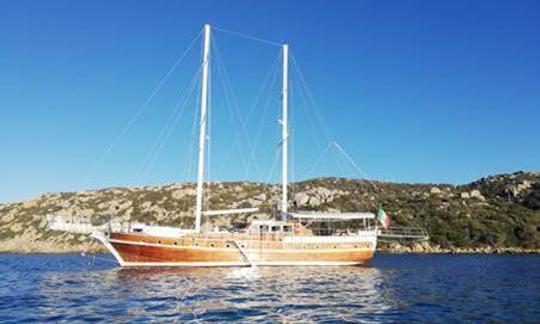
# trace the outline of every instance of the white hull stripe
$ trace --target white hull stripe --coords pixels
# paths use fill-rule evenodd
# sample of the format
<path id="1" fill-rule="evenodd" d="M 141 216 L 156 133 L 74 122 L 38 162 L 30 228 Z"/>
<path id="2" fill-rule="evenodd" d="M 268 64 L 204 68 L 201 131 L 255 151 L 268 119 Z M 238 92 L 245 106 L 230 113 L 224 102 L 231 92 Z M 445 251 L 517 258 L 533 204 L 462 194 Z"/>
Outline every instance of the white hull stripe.
<path id="1" fill-rule="evenodd" d="M 275 253 L 289 253 L 293 252 L 312 253 L 335 253 L 358 252 L 373 252 L 375 248 L 351 249 L 269 249 L 265 248 L 247 249 L 243 248 L 246 253 L 253 253 L 258 254 L 262 249 L 264 252 Z M 195 249 L 209 251 L 224 251 L 233 252 L 238 250 L 231 248 L 203 247 L 191 246 L 167 245 L 151 243 L 141 242 L 126 241 L 122 240 L 110 239 L 108 241 L 112 243 L 123 244 L 145 246 L 165 248 L 181 249 Z"/>
<path id="2" fill-rule="evenodd" d="M 121 266 L 128 267 L 247 267 L 252 266 L 248 263 L 228 262 L 124 262 Z M 253 266 L 346 266 L 361 265 L 365 262 L 334 262 L 304 261 L 276 262 L 253 262 Z"/>

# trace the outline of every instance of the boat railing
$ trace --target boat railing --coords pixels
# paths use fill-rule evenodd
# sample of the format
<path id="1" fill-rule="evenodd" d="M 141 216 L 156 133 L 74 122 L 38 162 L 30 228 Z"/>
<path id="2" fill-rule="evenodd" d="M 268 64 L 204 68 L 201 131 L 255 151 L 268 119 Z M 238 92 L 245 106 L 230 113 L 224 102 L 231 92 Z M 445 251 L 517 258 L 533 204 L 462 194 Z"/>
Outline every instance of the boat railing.
<path id="1" fill-rule="evenodd" d="M 401 239 L 408 240 L 429 240 L 429 236 L 426 230 L 420 227 L 393 226 L 390 226 L 388 229 L 380 228 L 378 235 L 379 238 L 382 238 L 382 240 L 389 239 L 397 240 Z"/>

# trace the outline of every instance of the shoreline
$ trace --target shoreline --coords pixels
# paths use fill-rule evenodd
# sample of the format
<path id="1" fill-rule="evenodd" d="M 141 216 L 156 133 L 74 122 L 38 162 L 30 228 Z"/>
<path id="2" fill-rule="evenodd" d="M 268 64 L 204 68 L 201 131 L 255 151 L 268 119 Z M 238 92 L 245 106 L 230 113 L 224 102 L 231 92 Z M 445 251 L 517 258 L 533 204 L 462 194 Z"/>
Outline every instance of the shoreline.
<path id="1" fill-rule="evenodd" d="M 540 255 L 540 249 L 529 249 L 512 247 L 506 248 L 456 248 L 444 249 L 440 248 L 422 249 L 421 250 L 409 247 L 402 247 L 398 249 L 381 248 L 376 250 L 376 254 L 395 254 L 440 255 L 491 255 Z M 57 246 L 53 246 L 46 244 L 41 244 L 38 246 L 27 246 L 24 248 L 6 248 L 0 245 L 0 254 L 70 254 L 93 253 L 108 253 L 106 248 L 98 244 L 92 244 L 86 247 L 76 246 L 63 247 Z"/>

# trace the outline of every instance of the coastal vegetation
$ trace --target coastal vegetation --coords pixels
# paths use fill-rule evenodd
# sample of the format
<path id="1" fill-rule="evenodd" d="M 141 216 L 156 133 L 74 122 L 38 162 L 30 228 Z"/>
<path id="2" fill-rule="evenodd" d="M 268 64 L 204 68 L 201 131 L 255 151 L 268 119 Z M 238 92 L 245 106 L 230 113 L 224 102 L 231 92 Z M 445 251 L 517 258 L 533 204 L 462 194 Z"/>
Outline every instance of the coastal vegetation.
<path id="1" fill-rule="evenodd" d="M 417 246 L 416 250 L 425 251 L 472 250 L 478 251 L 515 250 L 540 250 L 540 173 L 526 172 L 515 173 L 486 177 L 465 185 L 433 184 L 408 184 L 336 178 L 318 178 L 290 184 L 290 204 L 293 209 L 302 209 L 349 212 L 356 211 L 374 211 L 380 204 L 391 217 L 393 225 L 418 226 L 426 229 L 430 236 L 430 241 Z M 186 228 L 193 226 L 193 213 L 195 197 L 194 185 L 189 183 L 175 183 L 167 185 L 155 186 L 115 188 L 67 193 L 47 193 L 33 199 L 21 202 L 0 203 L 0 252 L 64 252 L 97 249 L 98 245 L 86 235 L 47 230 L 47 215 L 60 215 L 71 219 L 97 225 L 109 222 L 128 223 L 140 222 L 157 225 L 171 225 Z M 259 207 L 259 212 L 251 215 L 220 216 L 206 217 L 204 226 L 210 229 L 216 227 L 230 227 L 235 223 L 255 218 L 260 219 L 268 218 L 279 210 L 280 186 L 250 182 L 229 182 L 208 184 L 207 209 Z M 399 242 L 398 246 L 406 246 L 408 242 Z"/>

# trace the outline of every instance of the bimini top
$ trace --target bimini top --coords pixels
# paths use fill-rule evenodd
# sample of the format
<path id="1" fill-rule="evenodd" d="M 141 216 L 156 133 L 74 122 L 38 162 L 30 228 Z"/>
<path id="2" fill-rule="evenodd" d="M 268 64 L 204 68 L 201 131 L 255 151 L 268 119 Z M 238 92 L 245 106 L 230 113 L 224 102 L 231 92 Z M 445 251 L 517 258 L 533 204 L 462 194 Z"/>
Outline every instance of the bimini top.
<path id="1" fill-rule="evenodd" d="M 288 214 L 294 218 L 309 220 L 332 220 L 337 221 L 348 220 L 367 219 L 371 219 L 375 218 L 375 214 L 366 212 L 362 213 L 342 213 L 320 212 L 293 212 Z"/>

